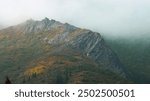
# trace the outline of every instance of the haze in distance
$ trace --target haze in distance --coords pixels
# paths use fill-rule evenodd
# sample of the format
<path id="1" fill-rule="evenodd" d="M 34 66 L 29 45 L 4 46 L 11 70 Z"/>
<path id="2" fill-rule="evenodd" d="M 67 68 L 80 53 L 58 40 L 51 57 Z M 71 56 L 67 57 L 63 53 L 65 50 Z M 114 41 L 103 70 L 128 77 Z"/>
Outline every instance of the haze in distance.
<path id="1" fill-rule="evenodd" d="M 116 36 L 118 37 L 123 36 L 123 37 L 132 35 L 133 36 L 137 35 L 138 36 L 142 35 L 149 34 L 150 30 L 149 31 L 150 22 L 149 17 L 150 19 L 150 12 L 149 14 L 150 8 L 150 1 L 146 0 L 93 0 L 12 0 L 0 0 L 0 25 L 7 26 L 18 24 L 27 20 L 28 19 L 32 18 L 33 19 L 40 20 L 46 17 L 50 18 L 55 19 L 62 22 L 67 22 L 79 27 L 83 28 L 87 28 L 101 33 L 102 35 L 109 36 Z"/>

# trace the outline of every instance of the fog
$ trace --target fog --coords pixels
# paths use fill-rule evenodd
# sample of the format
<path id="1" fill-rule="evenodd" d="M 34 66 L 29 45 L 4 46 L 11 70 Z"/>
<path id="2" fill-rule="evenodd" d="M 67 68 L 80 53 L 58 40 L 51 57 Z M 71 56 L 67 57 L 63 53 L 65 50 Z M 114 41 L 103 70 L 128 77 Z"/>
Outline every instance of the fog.
<path id="1" fill-rule="evenodd" d="M 150 24 L 150 1 L 148 0 L 0 0 L 0 25 L 7 26 L 14 25 L 25 21 L 26 20 L 31 18 L 36 20 L 40 20 L 46 17 L 57 20 L 61 22 L 67 22 L 71 24 L 79 27 L 91 29 L 91 30 L 99 32 L 104 35 L 107 36 L 122 36 L 150 34 L 150 27 L 149 29 Z"/>

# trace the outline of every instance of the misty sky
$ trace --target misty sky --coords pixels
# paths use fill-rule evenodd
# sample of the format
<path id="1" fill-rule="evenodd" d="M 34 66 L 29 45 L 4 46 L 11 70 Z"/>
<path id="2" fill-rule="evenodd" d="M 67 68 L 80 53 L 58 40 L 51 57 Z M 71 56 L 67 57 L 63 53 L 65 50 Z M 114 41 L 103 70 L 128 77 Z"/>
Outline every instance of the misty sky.
<path id="1" fill-rule="evenodd" d="M 57 20 L 63 22 L 67 22 L 74 25 L 79 27 L 86 28 L 99 32 L 106 35 L 120 35 L 133 34 L 131 35 L 140 34 L 149 34 L 150 32 L 150 0 L 0 0 L 0 25 L 5 25 L 5 26 L 17 24 L 31 18 L 38 20 L 40 20 L 46 17 Z"/>

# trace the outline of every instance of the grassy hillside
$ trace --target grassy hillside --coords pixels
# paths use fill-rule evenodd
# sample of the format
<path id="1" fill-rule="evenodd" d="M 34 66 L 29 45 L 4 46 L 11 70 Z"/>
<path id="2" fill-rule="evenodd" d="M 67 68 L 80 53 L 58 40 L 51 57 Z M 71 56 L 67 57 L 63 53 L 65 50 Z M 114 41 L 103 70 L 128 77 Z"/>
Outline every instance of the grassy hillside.
<path id="1" fill-rule="evenodd" d="M 85 56 L 81 53 L 77 51 L 72 50 L 72 49 L 62 45 L 54 46 L 48 44 L 42 40 L 41 39 L 41 33 L 26 34 L 14 33 L 9 34 L 10 32 L 8 31 L 8 35 L 6 32 L 5 34 L 1 33 L 0 36 L 0 72 L 1 74 L 0 79 L 0 83 L 4 83 L 5 79 L 5 76 L 8 76 L 12 83 L 131 83 L 131 82 L 123 78 L 118 75 L 107 70 L 102 69 L 100 65 L 96 64 L 95 62 L 86 56 Z"/>

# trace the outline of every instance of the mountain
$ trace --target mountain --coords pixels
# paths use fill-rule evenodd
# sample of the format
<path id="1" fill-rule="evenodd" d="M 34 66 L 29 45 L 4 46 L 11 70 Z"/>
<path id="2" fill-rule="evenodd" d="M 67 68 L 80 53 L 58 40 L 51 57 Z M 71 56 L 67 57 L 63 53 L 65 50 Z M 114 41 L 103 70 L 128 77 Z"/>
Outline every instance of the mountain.
<path id="1" fill-rule="evenodd" d="M 5 76 L 9 77 L 12 83 L 128 83 L 131 81 L 127 80 L 127 73 L 117 56 L 105 42 L 101 35 L 96 32 L 92 32 L 91 30 L 79 28 L 74 26 L 67 23 L 62 23 L 58 21 L 52 20 L 46 18 L 41 21 L 36 21 L 31 19 L 25 22 L 18 25 L 9 27 L 2 30 L 0 30 L 0 71 L 1 75 L 0 79 L 0 83 L 3 83 L 5 80 Z"/>
<path id="2" fill-rule="evenodd" d="M 124 65 L 126 69 L 128 69 L 130 77 L 131 80 L 136 83 L 150 83 L 150 53 L 149 55 L 150 49 L 150 36 L 149 34 L 145 34 L 145 35 L 139 37 L 133 36 L 135 37 L 125 38 L 116 39 L 114 40 L 105 38 L 107 43 L 117 54 L 119 58 Z"/>

